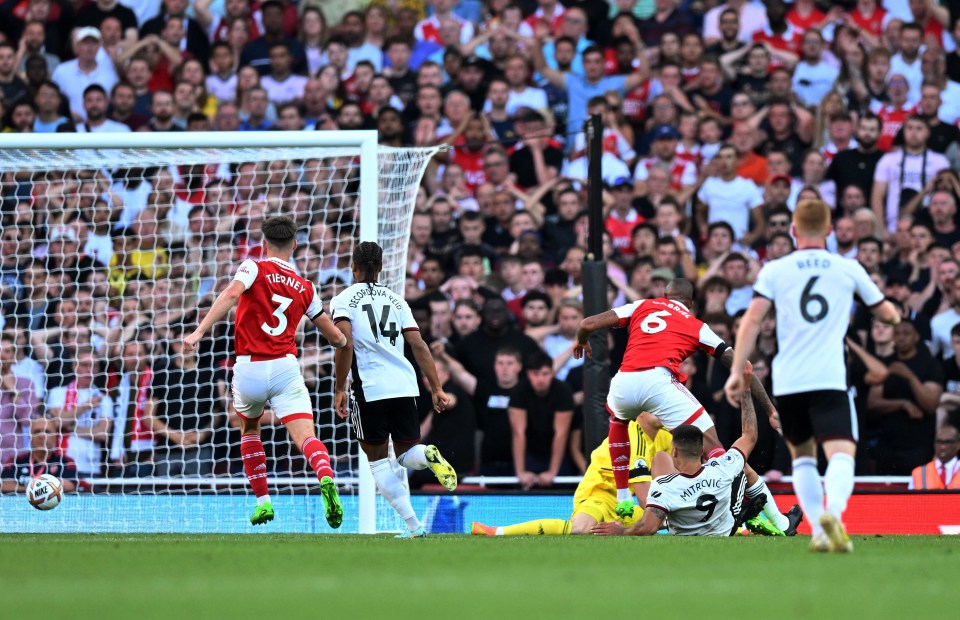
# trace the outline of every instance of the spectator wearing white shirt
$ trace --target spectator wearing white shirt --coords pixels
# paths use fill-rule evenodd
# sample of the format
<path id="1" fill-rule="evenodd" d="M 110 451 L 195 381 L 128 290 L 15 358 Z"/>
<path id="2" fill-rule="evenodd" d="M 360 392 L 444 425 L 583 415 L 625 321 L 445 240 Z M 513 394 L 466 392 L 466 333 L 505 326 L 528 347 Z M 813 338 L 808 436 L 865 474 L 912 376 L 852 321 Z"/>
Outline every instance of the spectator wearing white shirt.
<path id="1" fill-rule="evenodd" d="M 796 65 L 792 79 L 793 89 L 801 103 L 807 106 L 818 106 L 832 88 L 839 75 L 839 69 L 823 61 L 823 37 L 819 31 L 812 29 L 806 31 L 803 36 L 802 49 L 802 60 Z"/>
<path id="2" fill-rule="evenodd" d="M 513 116 L 520 107 L 528 107 L 535 110 L 545 110 L 548 106 L 547 94 L 543 89 L 529 86 L 529 80 L 531 73 L 531 68 L 528 60 L 522 56 L 513 56 L 506 61 L 504 74 L 510 89 L 506 106 L 507 115 Z"/>
<path id="3" fill-rule="evenodd" d="M 707 11 L 704 17 L 703 34 L 704 42 L 707 46 L 718 42 L 722 39 L 719 27 L 720 15 L 727 10 L 733 10 L 738 13 L 740 26 L 738 37 L 740 41 L 747 43 L 751 41 L 754 33 L 763 30 L 769 26 L 765 9 L 762 5 L 744 0 L 731 0 Z"/>
<path id="4" fill-rule="evenodd" d="M 225 40 L 214 43 L 211 54 L 211 66 L 213 70 L 205 79 L 207 92 L 217 98 L 218 102 L 222 103 L 235 100 L 237 88 L 237 75 L 234 69 L 234 60 L 232 48 Z"/>
<path id="5" fill-rule="evenodd" d="M 932 318 L 930 322 L 931 335 L 930 350 L 935 357 L 940 356 L 946 359 L 954 358 L 954 350 L 952 346 L 952 331 L 960 322 L 960 277 L 954 276 L 952 283 L 952 289 L 950 293 L 950 307 Z"/>
<path id="6" fill-rule="evenodd" d="M 58 132 L 73 130 L 77 133 L 126 133 L 132 131 L 128 125 L 107 118 L 109 101 L 105 91 L 99 84 L 90 84 L 83 93 L 83 104 L 85 120 L 76 124 L 66 123 L 57 128 Z"/>
<path id="7" fill-rule="evenodd" d="M 101 36 L 98 29 L 91 27 L 83 27 L 77 29 L 74 35 L 74 48 L 78 58 L 62 63 L 53 73 L 52 80 L 60 87 L 61 91 L 68 99 L 72 115 L 78 120 L 85 120 L 84 101 L 84 94 L 88 86 L 96 83 L 105 91 L 111 90 L 118 80 L 116 72 L 112 64 L 98 61 L 97 57 L 100 49 Z"/>
<path id="8" fill-rule="evenodd" d="M 719 221 L 725 221 L 733 228 L 736 240 L 745 246 L 750 246 L 763 235 L 764 225 L 762 206 L 764 202 L 761 191 L 753 182 L 735 175 L 739 156 L 737 149 L 731 145 L 723 145 L 714 159 L 719 167 L 719 177 L 709 177 L 703 184 L 697 194 L 696 216 L 701 230 L 705 230 L 708 224 Z M 749 231 L 751 219 L 754 225 L 754 231 Z"/>
<path id="9" fill-rule="evenodd" d="M 927 149 L 927 143 L 930 131 L 926 122 L 920 116 L 911 116 L 903 125 L 904 147 L 884 155 L 877 164 L 874 174 L 874 181 L 871 198 L 871 205 L 878 219 L 886 224 L 888 232 L 894 232 L 901 208 L 905 206 L 942 170 L 949 168 L 949 162 L 945 156 Z"/>
<path id="10" fill-rule="evenodd" d="M 304 76 L 293 74 L 291 70 L 293 58 L 288 45 L 281 41 L 270 46 L 269 52 L 270 66 L 270 73 L 261 78 L 261 87 L 266 90 L 270 102 L 276 105 L 302 99 L 308 78 Z"/>
<path id="11" fill-rule="evenodd" d="M 749 260 L 741 253 L 731 253 L 721 262 L 721 276 L 730 283 L 731 291 L 725 303 L 725 311 L 730 316 L 734 316 L 742 310 L 746 310 L 753 296 L 753 289 L 748 280 Z"/>
<path id="12" fill-rule="evenodd" d="M 907 23 L 902 26 L 900 41 L 900 51 L 893 55 L 890 62 L 890 75 L 897 74 L 903 75 L 907 79 L 909 87 L 908 104 L 913 105 L 920 100 L 922 82 L 924 78 L 920 54 L 920 50 L 923 38 L 923 31 L 920 25 L 913 23 Z"/>
<path id="13" fill-rule="evenodd" d="M 110 436 L 114 415 L 112 399 L 98 389 L 94 381 L 97 363 L 94 351 L 89 348 L 83 348 L 78 353 L 74 364 L 75 380 L 64 386 L 52 388 L 46 397 L 46 409 L 49 416 L 59 421 L 61 432 L 68 434 L 65 454 L 75 461 L 78 473 L 89 476 L 97 476 L 101 473 L 103 448 Z"/>

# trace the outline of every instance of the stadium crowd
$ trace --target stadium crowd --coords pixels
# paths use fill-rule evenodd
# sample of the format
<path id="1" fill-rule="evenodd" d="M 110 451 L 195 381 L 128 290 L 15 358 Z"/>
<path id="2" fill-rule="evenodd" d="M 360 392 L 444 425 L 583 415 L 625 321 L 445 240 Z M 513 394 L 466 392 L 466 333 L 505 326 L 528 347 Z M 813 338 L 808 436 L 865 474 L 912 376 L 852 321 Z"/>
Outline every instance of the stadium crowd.
<path id="1" fill-rule="evenodd" d="M 322 1 L 252 0 L 6 0 L 0 3 L 0 132 L 299 131 L 375 128 L 389 146 L 450 145 L 428 166 L 412 220 L 405 292 L 455 403 L 442 415 L 423 410 L 422 430 L 460 472 L 519 476 L 523 487 L 552 485 L 554 476 L 585 470 L 582 430 L 583 368 L 570 354 L 582 315 L 581 264 L 587 254 L 585 118 L 600 113 L 603 122 L 604 246 L 611 306 L 658 295 L 677 276 L 696 282 L 699 316 L 731 344 L 760 265 L 792 253 L 791 210 L 803 197 L 824 199 L 836 212 L 830 250 L 858 260 L 902 311 L 904 321 L 894 329 L 872 321 L 865 307 L 851 308 L 848 375 L 860 422 L 859 474 L 907 475 L 937 454 L 954 455 L 933 469 L 954 478 L 960 419 L 960 177 L 960 3 L 931 0 L 784 1 L 572 0 L 374 0 L 332 19 Z M 280 162 L 3 175 L 2 188 L 0 461 L 7 462 L 32 444 L 70 454 L 81 477 L 239 473 L 237 421 L 228 408 L 231 356 L 227 325 L 194 356 L 182 356 L 181 337 L 195 324 L 242 258 L 259 255 L 258 226 L 267 210 L 290 212 L 303 227 L 295 262 L 327 299 L 351 282 L 348 248 L 357 230 L 349 197 L 333 209 L 324 194 L 343 171 L 322 162 Z M 739 412 L 722 396 L 727 371 L 707 355 L 686 361 L 687 385 L 714 417 L 725 444 L 739 435 Z M 309 330 L 302 345 L 304 367 L 328 440 L 345 441 L 348 428 L 330 414 L 331 356 Z M 749 462 L 773 481 L 790 469 L 784 445 L 766 424 Z M 777 327 L 772 317 L 764 323 L 753 370 L 768 385 Z M 302 472 L 305 466 L 265 436 L 274 473 Z M 626 333 L 611 334 L 613 372 L 624 350 Z"/>

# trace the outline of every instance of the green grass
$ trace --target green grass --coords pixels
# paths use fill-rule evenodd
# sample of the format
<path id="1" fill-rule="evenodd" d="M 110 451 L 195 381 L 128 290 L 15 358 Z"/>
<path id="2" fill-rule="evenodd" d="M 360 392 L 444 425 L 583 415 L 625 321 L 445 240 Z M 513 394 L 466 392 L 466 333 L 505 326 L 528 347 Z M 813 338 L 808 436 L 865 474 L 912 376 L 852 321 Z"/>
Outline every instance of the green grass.
<path id="1" fill-rule="evenodd" d="M 960 539 L 947 537 L 855 537 L 856 552 L 851 556 L 809 554 L 806 538 L 683 539 L 664 536 L 642 539 L 578 537 L 496 538 L 437 536 L 421 540 L 395 540 L 387 537 L 251 535 L 242 536 L 0 535 L 0 618 L 205 618 L 323 619 L 382 618 L 454 619 L 473 618 L 601 618 L 605 616 L 684 618 L 802 618 L 851 619 L 955 617 L 960 607 Z"/>

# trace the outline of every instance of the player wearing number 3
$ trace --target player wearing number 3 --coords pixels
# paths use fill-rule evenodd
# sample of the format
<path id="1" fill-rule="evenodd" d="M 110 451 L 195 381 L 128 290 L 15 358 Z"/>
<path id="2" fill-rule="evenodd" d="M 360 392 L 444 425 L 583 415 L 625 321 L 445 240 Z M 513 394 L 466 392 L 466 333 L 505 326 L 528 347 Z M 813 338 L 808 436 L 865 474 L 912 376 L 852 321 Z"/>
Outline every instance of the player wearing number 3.
<path id="1" fill-rule="evenodd" d="M 778 348 L 772 367 L 773 393 L 777 397 L 784 435 L 793 459 L 793 486 L 813 530 L 810 550 L 848 552 L 853 549 L 841 520 L 853 488 L 858 422 L 846 380 L 844 337 L 848 329 L 854 295 L 858 296 L 881 322 L 897 324 L 901 317 L 857 261 L 826 252 L 825 241 L 831 230 L 831 209 L 820 200 L 803 200 L 795 208 L 791 233 L 798 239 L 796 251 L 763 266 L 754 285 L 754 297 L 743 318 L 737 336 L 738 347 L 725 389 L 728 398 L 738 400 L 742 387 L 744 366 L 755 345 L 761 321 L 775 305 Z M 822 447 L 829 463 L 822 484 L 817 467 L 816 443 Z"/>
<path id="2" fill-rule="evenodd" d="M 630 459 L 627 422 L 646 410 L 656 416 L 669 432 L 683 425 L 692 425 L 703 433 L 703 455 L 709 460 L 724 453 L 712 420 L 703 407 L 684 385 L 686 378 L 679 370 L 680 364 L 696 350 L 703 350 L 728 367 L 734 359 L 732 350 L 705 324 L 691 313 L 693 285 L 685 279 L 676 279 L 668 285 L 665 298 L 642 300 L 584 319 L 578 331 L 574 354 L 577 359 L 593 354 L 587 338 L 596 330 L 628 326 L 630 331 L 627 347 L 621 367 L 611 382 L 606 403 L 610 415 L 609 444 L 613 473 L 617 488 L 618 514 L 630 514 L 634 506 L 628 488 Z M 746 495 L 752 499 L 765 494 L 764 513 L 769 521 L 754 518 L 746 526 L 756 533 L 771 535 L 794 535 L 802 515 L 798 506 L 785 515 L 781 513 L 762 479 L 748 466 L 743 469 L 747 477 Z M 759 381 L 754 378 L 749 388 L 771 419 L 771 424 L 778 429 L 777 413 Z"/>
<path id="3" fill-rule="evenodd" d="M 295 339 L 297 329 L 303 317 L 308 317 L 334 347 L 341 348 L 347 344 L 346 340 L 323 310 L 320 298 L 312 284 L 298 276 L 289 260 L 296 245 L 296 224 L 286 216 L 271 216 L 263 221 L 262 230 L 267 257 L 259 262 L 247 259 L 240 265 L 232 282 L 218 297 L 207 315 L 195 331 L 184 339 L 184 350 L 191 353 L 211 326 L 225 317 L 237 305 L 235 340 L 236 361 L 232 386 L 234 408 L 240 419 L 242 433 L 240 449 L 246 475 L 257 497 L 257 507 L 250 521 L 255 525 L 266 523 L 275 517 L 268 492 L 266 457 L 260 437 L 259 419 L 267 402 L 286 427 L 290 438 L 301 450 L 320 480 L 328 524 L 335 529 L 341 525 L 343 513 L 326 447 L 315 435 L 311 399 L 300 370 Z"/>
<path id="4" fill-rule="evenodd" d="M 457 485 L 457 474 L 434 446 L 420 444 L 420 428 L 416 397 L 420 394 L 415 370 L 404 355 L 404 343 L 409 344 L 420 368 L 430 383 L 434 410 L 439 414 L 446 408 L 448 398 L 442 389 L 430 350 L 422 338 L 409 306 L 402 297 L 377 281 L 382 267 L 382 248 L 374 242 L 361 242 L 354 249 L 352 260 L 354 284 L 338 294 L 331 302 L 332 319 L 347 339 L 347 346 L 337 351 L 335 357 L 335 409 L 341 418 L 347 418 L 346 380 L 352 369 L 353 406 L 349 413 L 354 433 L 368 459 L 377 488 L 406 523 L 408 531 L 399 538 L 419 538 L 427 535 L 412 507 L 404 473 L 398 473 L 389 459 L 387 440 L 392 439 L 398 464 L 409 469 L 431 469 L 441 483 L 451 492 Z"/>

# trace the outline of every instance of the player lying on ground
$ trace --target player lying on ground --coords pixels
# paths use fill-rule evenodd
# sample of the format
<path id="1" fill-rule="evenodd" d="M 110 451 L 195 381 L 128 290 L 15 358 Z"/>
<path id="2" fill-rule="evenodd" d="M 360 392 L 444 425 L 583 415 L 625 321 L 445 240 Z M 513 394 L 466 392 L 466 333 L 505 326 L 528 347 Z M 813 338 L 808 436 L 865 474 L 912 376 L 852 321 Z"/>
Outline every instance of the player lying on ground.
<path id="1" fill-rule="evenodd" d="M 590 531 L 599 535 L 653 535 L 667 522 L 670 533 L 677 535 L 726 536 L 736 533 L 737 525 L 731 510 L 732 485 L 744 469 L 746 459 L 756 444 L 758 432 L 753 402 L 748 388 L 741 401 L 742 435 L 724 455 L 702 462 L 704 433 L 695 425 L 680 425 L 673 432 L 672 460 L 663 452 L 654 456 L 653 468 L 655 477 L 649 487 L 646 508 L 639 522 L 628 528 L 618 521 L 598 523 Z M 747 386 L 752 375 L 749 365 L 744 374 Z"/>
<path id="2" fill-rule="evenodd" d="M 409 469 L 418 470 L 430 468 L 448 490 L 453 491 L 457 485 L 456 473 L 434 445 L 421 445 L 419 418 L 416 402 L 419 391 L 415 370 L 404 355 L 404 342 L 408 343 L 421 370 L 430 384 L 434 409 L 439 414 L 446 408 L 449 399 L 442 388 L 430 350 L 422 338 L 409 306 L 402 297 L 377 281 L 382 268 L 382 248 L 374 242 L 360 242 L 353 251 L 352 269 L 355 283 L 337 295 L 330 303 L 333 320 L 346 339 L 346 346 L 335 353 L 335 410 L 340 418 L 348 417 L 346 381 L 352 370 L 353 409 L 349 413 L 354 433 L 369 461 L 377 488 L 406 523 L 408 531 L 399 538 L 418 538 L 427 535 L 412 507 L 404 473 L 398 473 L 389 459 L 387 442 L 392 439 L 398 464 Z"/>
<path id="3" fill-rule="evenodd" d="M 240 265 L 232 282 L 216 299 L 211 309 L 194 332 L 184 339 L 184 351 L 193 352 L 206 332 L 236 305 L 235 334 L 236 360 L 232 385 L 233 407 L 241 422 L 241 452 L 245 472 L 257 498 L 257 507 L 250 521 L 255 525 L 266 523 L 275 517 L 268 490 L 266 457 L 260 435 L 259 419 L 267 401 L 286 427 L 290 438 L 300 449 L 319 479 L 328 524 L 335 529 L 341 525 L 343 513 L 326 447 L 315 435 L 311 399 L 300 370 L 295 341 L 296 330 L 305 315 L 334 347 L 341 348 L 347 344 L 346 340 L 323 310 L 320 297 L 311 283 L 297 275 L 290 259 L 296 245 L 296 224 L 287 216 L 271 216 L 264 220 L 262 227 L 266 257 L 258 262 L 248 259 Z"/>
<path id="4" fill-rule="evenodd" d="M 646 504 L 647 490 L 652 479 L 650 468 L 655 454 L 659 452 L 669 453 L 671 449 L 671 436 L 651 414 L 645 412 L 629 424 L 630 450 L 631 461 L 629 482 L 631 490 L 639 502 L 630 515 L 621 516 L 616 513 L 617 500 L 608 447 L 606 438 L 592 453 L 589 466 L 574 495 L 574 510 L 569 520 L 559 519 L 540 519 L 503 527 L 493 527 L 476 522 L 471 525 L 471 533 L 477 535 L 557 535 L 589 533 L 592 526 L 600 522 L 618 521 L 629 527 L 639 519 Z"/>
<path id="5" fill-rule="evenodd" d="M 848 552 L 853 549 L 841 519 L 854 486 L 855 459 L 858 425 L 853 400 L 848 391 L 843 341 L 849 325 L 855 294 L 881 322 L 896 325 L 901 320 L 898 313 L 858 262 L 826 251 L 826 238 L 831 230 L 831 208 L 820 200 L 803 200 L 794 211 L 791 233 L 797 240 L 797 252 L 763 265 L 754 284 L 754 296 L 741 322 L 737 338 L 738 347 L 725 389 L 729 399 L 738 399 L 747 380 L 743 370 L 755 345 L 762 319 L 775 307 L 778 351 L 772 366 L 773 387 L 783 422 L 783 434 L 792 455 L 793 487 L 813 530 L 810 550 Z M 817 466 L 817 444 L 821 445 L 829 463 L 822 483 Z"/>
<path id="6" fill-rule="evenodd" d="M 620 369 L 611 381 L 606 404 L 610 413 L 609 446 L 618 499 L 617 512 L 623 516 L 632 514 L 633 502 L 628 487 L 629 443 L 626 424 L 644 411 L 650 411 L 670 431 L 684 424 L 694 425 L 703 432 L 704 456 L 707 460 L 724 453 L 712 420 L 700 403 L 684 385 L 687 376 L 680 372 L 680 364 L 697 350 L 703 350 L 729 368 L 735 353 L 705 324 L 697 319 L 689 309 L 693 304 L 693 285 L 685 279 L 676 279 L 667 286 L 665 298 L 642 300 L 582 319 L 573 355 L 579 360 L 583 355 L 592 356 L 589 335 L 598 330 L 629 326 L 628 344 Z M 793 535 L 802 518 L 800 507 L 794 507 L 786 516 L 781 513 L 764 482 L 748 465 L 744 470 L 747 477 L 747 497 L 752 499 L 762 495 L 766 498 L 763 511 L 767 519 L 752 519 L 747 527 L 755 533 L 775 535 Z M 773 427 L 779 431 L 777 412 L 760 382 L 754 378 L 751 387 L 752 393 L 766 412 Z"/>

